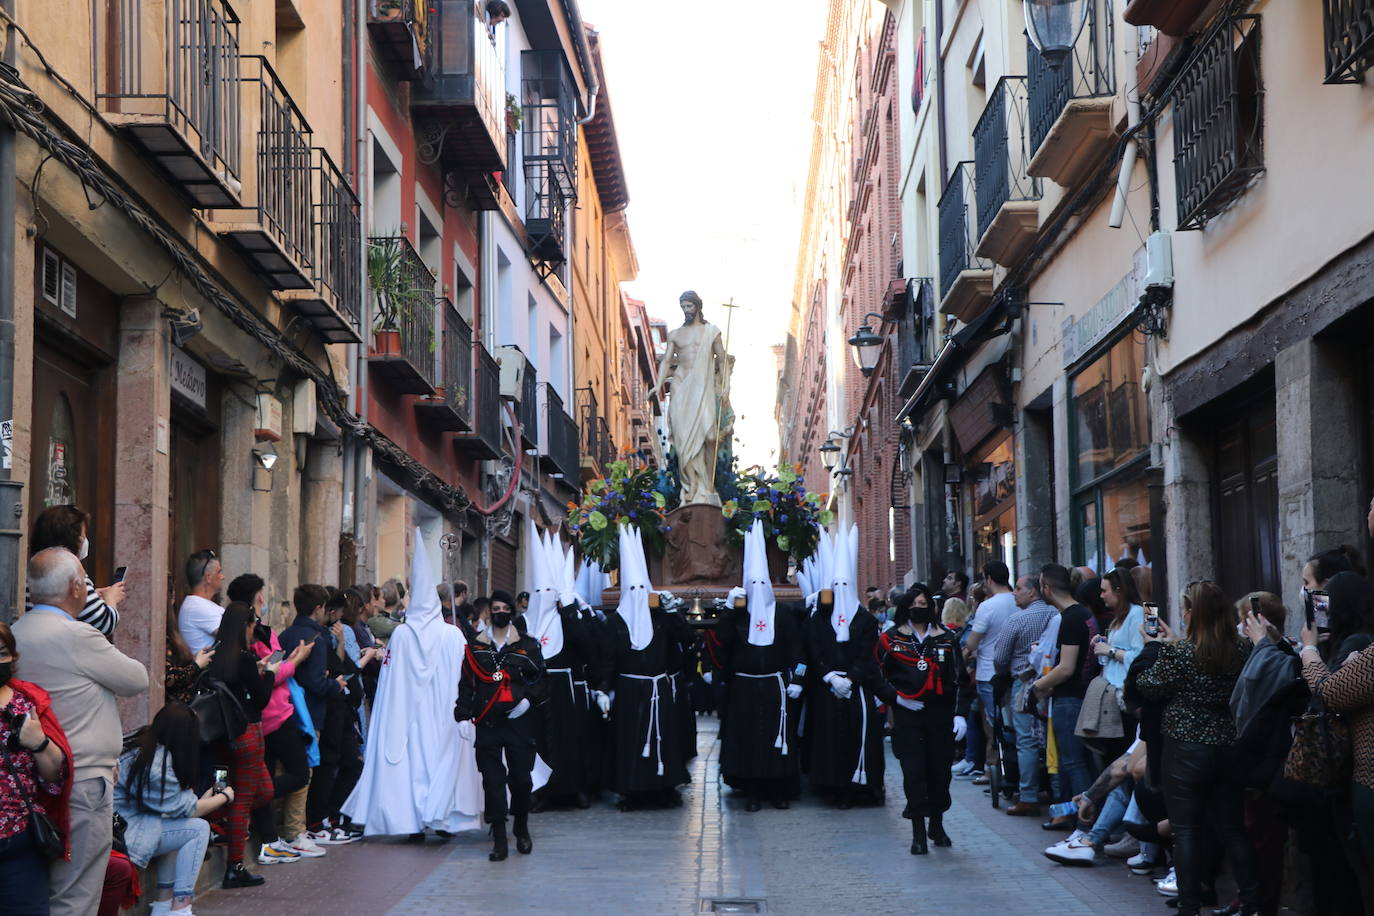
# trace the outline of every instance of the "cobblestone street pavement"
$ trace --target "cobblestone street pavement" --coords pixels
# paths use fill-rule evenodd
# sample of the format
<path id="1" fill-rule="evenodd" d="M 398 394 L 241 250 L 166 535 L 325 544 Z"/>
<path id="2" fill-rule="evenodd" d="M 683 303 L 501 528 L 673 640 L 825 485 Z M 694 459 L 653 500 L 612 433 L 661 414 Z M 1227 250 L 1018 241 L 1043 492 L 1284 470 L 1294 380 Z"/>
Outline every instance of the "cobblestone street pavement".
<path id="1" fill-rule="evenodd" d="M 698 756 L 682 809 L 621 813 L 606 801 L 586 811 L 545 813 L 532 819 L 535 853 L 496 864 L 487 862 L 488 838 L 471 834 L 443 843 L 367 842 L 331 849 L 326 859 L 270 868 L 264 888 L 209 894 L 195 904 L 197 914 L 371 914 L 524 913 L 691 914 L 709 910 L 711 900 L 760 900 L 761 911 L 799 916 L 807 914 L 880 913 L 1134 916 L 1169 913 L 1150 880 L 1133 876 L 1115 859 L 1093 868 L 1070 869 L 1052 864 L 1040 852 L 1058 836 L 1040 830 L 1038 819 L 1014 819 L 991 807 L 983 791 L 964 780 L 954 782 L 954 805 L 945 822 L 956 844 L 919 859 L 908 854 L 909 822 L 901 818 L 900 770 L 889 752 L 886 808 L 829 809 L 808 796 L 788 810 L 750 813 L 716 779 L 715 719 L 701 719 Z"/>

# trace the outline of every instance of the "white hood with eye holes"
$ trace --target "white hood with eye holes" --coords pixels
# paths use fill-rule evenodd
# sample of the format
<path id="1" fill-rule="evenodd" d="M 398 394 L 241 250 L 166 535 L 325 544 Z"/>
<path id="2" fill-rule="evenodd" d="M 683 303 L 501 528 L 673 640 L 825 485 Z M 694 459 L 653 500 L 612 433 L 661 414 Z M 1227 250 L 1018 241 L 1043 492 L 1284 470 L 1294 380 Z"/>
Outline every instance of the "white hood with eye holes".
<path id="1" fill-rule="evenodd" d="M 654 635 L 648 599 L 652 586 L 649 579 L 640 531 L 622 523 L 619 533 L 620 585 L 620 598 L 617 611 L 625 622 L 629 632 L 631 648 L 636 651 L 641 651 L 649 645 Z"/>
<path id="2" fill-rule="evenodd" d="M 764 647 L 773 645 L 775 632 L 775 597 L 768 568 L 765 537 L 761 521 L 756 519 L 745 541 L 743 584 L 746 594 L 750 620 L 747 642 L 752 645 Z"/>

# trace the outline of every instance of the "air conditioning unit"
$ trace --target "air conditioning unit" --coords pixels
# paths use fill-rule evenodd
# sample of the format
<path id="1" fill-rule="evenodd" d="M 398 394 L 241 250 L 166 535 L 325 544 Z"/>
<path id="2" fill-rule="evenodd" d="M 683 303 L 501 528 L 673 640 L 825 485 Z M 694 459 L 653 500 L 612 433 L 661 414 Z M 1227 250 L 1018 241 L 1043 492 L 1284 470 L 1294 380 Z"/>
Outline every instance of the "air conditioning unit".
<path id="1" fill-rule="evenodd" d="M 522 395 L 524 377 L 528 366 L 528 360 L 518 347 L 513 345 L 504 345 L 497 348 L 497 360 L 500 366 L 501 396 L 519 403 Z"/>
<path id="2" fill-rule="evenodd" d="M 1145 270 L 1141 286 L 1143 290 L 1166 288 L 1172 288 L 1174 281 L 1171 241 L 1169 233 L 1162 231 L 1156 231 L 1149 236 L 1146 242 Z"/>

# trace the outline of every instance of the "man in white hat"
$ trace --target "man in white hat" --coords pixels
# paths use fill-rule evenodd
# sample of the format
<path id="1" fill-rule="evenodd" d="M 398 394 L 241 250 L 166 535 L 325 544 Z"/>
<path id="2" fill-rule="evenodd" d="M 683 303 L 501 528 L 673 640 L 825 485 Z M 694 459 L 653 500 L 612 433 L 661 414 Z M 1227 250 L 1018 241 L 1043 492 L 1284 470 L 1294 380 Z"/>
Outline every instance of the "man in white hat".
<path id="1" fill-rule="evenodd" d="M 745 541 L 744 586 L 730 591 L 730 607 L 722 615 L 714 631 L 713 656 L 715 675 L 724 683 L 726 702 L 722 713 L 720 771 L 726 783 L 747 796 L 746 810 L 758 811 L 766 798 L 778 809 L 785 809 L 797 788 L 799 754 L 794 717 L 789 715 L 788 702 L 801 696 L 802 684 L 794 679 L 795 668 L 801 660 L 801 634 L 794 614 L 787 608 L 777 608 L 768 568 L 762 523 L 756 520 Z"/>

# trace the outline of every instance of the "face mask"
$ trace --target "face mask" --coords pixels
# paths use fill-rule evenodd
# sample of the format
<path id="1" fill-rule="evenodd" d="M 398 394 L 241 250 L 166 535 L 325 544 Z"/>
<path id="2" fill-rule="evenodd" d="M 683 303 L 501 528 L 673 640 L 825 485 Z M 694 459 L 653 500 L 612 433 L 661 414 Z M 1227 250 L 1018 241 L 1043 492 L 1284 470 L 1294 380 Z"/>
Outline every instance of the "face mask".
<path id="1" fill-rule="evenodd" d="M 87 558 L 89 551 L 89 538 L 83 538 L 82 545 L 78 557 L 79 559 L 84 560 Z"/>
<path id="2" fill-rule="evenodd" d="M 13 674 L 13 661 L 0 663 L 0 688 L 9 684 Z"/>
<path id="3" fill-rule="evenodd" d="M 936 608 L 931 606 L 923 607 L 912 605 L 909 612 L 911 621 L 915 623 L 930 625 L 936 622 L 938 618 L 938 612 Z"/>
<path id="4" fill-rule="evenodd" d="M 509 612 L 498 612 L 492 614 L 491 618 L 492 624 L 495 628 L 504 628 L 509 626 L 513 615 Z"/>

